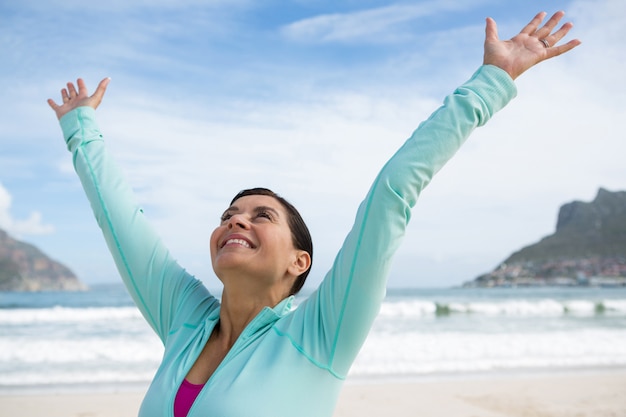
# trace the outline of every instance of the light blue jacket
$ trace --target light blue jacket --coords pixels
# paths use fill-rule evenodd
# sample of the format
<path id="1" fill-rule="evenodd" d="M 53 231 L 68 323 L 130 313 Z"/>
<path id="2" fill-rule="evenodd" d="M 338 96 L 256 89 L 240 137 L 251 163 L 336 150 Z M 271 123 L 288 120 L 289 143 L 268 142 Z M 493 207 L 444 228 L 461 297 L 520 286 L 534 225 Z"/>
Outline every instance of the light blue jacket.
<path id="1" fill-rule="evenodd" d="M 483 66 L 462 86 L 446 98 L 444 104 L 423 123 L 381 170 L 357 213 L 355 222 L 330 270 L 317 290 L 293 311 L 291 297 L 272 307 L 266 307 L 246 328 L 207 383 L 189 412 L 189 416 L 236 417 L 278 417 L 282 416 L 317 417 L 332 416 L 341 386 L 370 329 L 385 295 L 386 280 L 393 255 L 400 244 L 418 196 L 434 175 L 455 153 L 473 130 L 486 122 L 515 96 L 516 88 L 508 74 L 494 66 Z M 147 221 L 129 186 L 107 152 L 92 108 L 81 107 L 65 115 L 60 121 L 75 167 L 123 280 L 141 312 L 165 345 L 163 360 L 142 404 L 140 417 L 173 416 L 173 403 L 178 388 L 201 351 L 219 318 L 220 304 L 199 281 L 188 273 L 174 260 L 158 235 Z"/>

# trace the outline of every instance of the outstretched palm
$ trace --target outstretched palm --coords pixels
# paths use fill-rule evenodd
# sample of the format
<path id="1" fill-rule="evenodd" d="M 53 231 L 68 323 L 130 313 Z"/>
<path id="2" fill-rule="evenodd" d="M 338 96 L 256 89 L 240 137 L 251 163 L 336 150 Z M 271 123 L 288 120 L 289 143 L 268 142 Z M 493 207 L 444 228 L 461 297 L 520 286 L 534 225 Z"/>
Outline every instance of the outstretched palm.
<path id="1" fill-rule="evenodd" d="M 94 94 L 89 96 L 86 86 L 83 80 L 79 78 L 77 81 L 78 91 L 72 82 L 68 83 L 67 88 L 61 89 L 62 104 L 57 104 L 53 99 L 48 99 L 47 101 L 50 106 L 55 112 L 58 119 L 75 108 L 83 106 L 89 106 L 95 109 L 98 107 L 102 100 L 110 79 L 110 78 L 103 79 L 99 84 Z"/>
<path id="2" fill-rule="evenodd" d="M 554 14 L 543 26 L 539 27 L 546 14 L 542 12 L 538 14 L 522 29 L 520 33 L 509 40 L 503 41 L 498 38 L 496 22 L 491 18 L 487 19 L 484 51 L 484 64 L 489 64 L 497 66 L 507 71 L 512 78 L 516 78 L 529 68 L 542 61 L 562 54 L 581 44 L 579 40 L 572 40 L 562 45 L 556 45 L 569 31 L 574 26 L 570 23 L 566 23 L 553 33 L 552 32 L 565 13 L 561 11 Z"/>

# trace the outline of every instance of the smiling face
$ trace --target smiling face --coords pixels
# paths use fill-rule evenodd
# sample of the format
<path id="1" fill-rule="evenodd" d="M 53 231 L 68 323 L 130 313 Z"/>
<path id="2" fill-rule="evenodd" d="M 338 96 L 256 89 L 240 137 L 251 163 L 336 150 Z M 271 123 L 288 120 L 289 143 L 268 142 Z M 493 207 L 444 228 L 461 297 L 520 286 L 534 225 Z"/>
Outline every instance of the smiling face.
<path id="1" fill-rule="evenodd" d="M 311 260 L 302 259 L 303 251 L 295 248 L 286 211 L 275 198 L 263 195 L 249 195 L 237 199 L 223 214 L 220 224 L 211 235 L 210 245 L 213 269 L 224 285 L 245 285 L 257 291 L 266 288 L 279 289 L 287 288 L 287 292 L 297 276 L 303 272 L 302 268 L 308 269 Z"/>

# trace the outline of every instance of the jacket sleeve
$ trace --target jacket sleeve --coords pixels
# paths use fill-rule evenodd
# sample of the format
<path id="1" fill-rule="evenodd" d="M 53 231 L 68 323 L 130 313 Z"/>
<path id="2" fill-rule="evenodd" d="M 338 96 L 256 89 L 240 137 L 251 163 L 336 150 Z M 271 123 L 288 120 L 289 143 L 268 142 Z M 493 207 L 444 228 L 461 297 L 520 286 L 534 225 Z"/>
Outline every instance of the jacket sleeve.
<path id="1" fill-rule="evenodd" d="M 294 322 L 306 321 L 306 326 L 292 326 L 289 330 L 295 343 L 301 344 L 301 349 L 311 354 L 311 360 L 326 367 L 338 377 L 344 378 L 364 341 L 378 312 L 385 295 L 387 278 L 393 256 L 401 242 L 419 194 L 432 178 L 456 152 L 475 128 L 484 124 L 516 95 L 516 88 L 508 74 L 495 66 L 482 66 L 468 81 L 445 98 L 443 105 L 418 127 L 412 135 L 385 165 L 377 176 L 366 197 L 359 207 L 354 224 L 336 258 L 332 267 L 315 293 L 294 312 Z"/>
<path id="2" fill-rule="evenodd" d="M 188 314 L 190 310 L 208 308 L 217 303 L 200 282 L 187 273 L 172 257 L 136 202 L 132 190 L 105 148 L 103 139 L 95 119 L 95 110 L 90 107 L 80 107 L 63 116 L 60 122 L 68 148 L 72 154 L 74 166 L 119 272 L 130 294 L 147 321 L 164 343 L 176 314 Z"/>

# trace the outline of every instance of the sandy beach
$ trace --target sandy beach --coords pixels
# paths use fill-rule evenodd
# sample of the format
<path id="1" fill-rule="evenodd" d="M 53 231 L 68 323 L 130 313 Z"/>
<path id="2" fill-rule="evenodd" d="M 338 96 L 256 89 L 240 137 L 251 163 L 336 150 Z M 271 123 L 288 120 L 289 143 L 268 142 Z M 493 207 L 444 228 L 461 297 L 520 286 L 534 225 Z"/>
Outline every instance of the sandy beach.
<path id="1" fill-rule="evenodd" d="M 626 416 L 626 369 L 596 371 L 575 371 L 550 374 L 500 375 L 406 380 L 348 381 L 341 395 L 334 417 L 357 417 L 382 416 L 407 417 L 412 416 L 483 417 L 610 417 Z M 69 393 L 13 395 L 0 395 L 0 416 L 45 417 L 127 417 L 136 416 L 143 396 L 143 392 L 120 392 L 116 393 Z"/>

